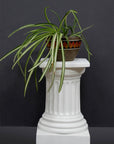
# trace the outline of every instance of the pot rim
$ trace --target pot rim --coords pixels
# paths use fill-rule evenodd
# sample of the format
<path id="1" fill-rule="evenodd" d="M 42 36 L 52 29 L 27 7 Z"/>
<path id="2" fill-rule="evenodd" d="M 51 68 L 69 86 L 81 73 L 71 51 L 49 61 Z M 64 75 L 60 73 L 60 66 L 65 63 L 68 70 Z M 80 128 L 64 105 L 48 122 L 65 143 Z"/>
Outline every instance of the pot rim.
<path id="1" fill-rule="evenodd" d="M 77 36 L 69 36 L 68 39 L 70 41 L 82 41 L 81 38 L 80 38 Z M 62 41 L 67 41 L 65 37 L 62 37 Z M 49 41 L 51 41 L 50 39 Z"/>
<path id="2" fill-rule="evenodd" d="M 70 41 L 81 41 L 81 38 L 80 38 L 76 36 L 69 36 L 68 39 Z M 64 38 L 63 36 L 62 41 L 67 41 L 65 37 Z"/>
<path id="3" fill-rule="evenodd" d="M 76 50 L 81 48 L 64 48 L 64 50 Z M 61 48 L 57 49 L 60 50 L 61 50 Z"/>

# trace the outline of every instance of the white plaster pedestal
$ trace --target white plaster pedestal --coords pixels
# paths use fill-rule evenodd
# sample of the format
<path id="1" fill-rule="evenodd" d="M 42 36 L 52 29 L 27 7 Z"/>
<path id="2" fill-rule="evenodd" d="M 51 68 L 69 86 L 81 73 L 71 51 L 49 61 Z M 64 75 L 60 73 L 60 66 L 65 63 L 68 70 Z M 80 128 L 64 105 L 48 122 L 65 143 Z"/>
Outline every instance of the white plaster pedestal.
<path id="1" fill-rule="evenodd" d="M 85 68 L 90 66 L 90 63 L 85 59 L 79 58 L 77 58 L 73 61 L 69 61 L 65 62 L 65 74 L 64 81 L 62 89 L 60 93 L 58 93 L 58 89 L 60 80 L 61 72 L 62 62 L 57 62 L 56 69 L 56 71 L 54 83 L 52 87 L 48 93 L 48 89 L 51 83 L 51 79 L 52 75 L 51 73 L 47 72 L 46 77 L 46 100 L 45 111 L 38 123 L 36 139 L 36 144 L 90 144 L 90 137 L 88 129 L 88 126 L 85 119 L 84 119 L 82 114 L 80 111 L 80 79 L 81 75 L 85 72 Z M 48 62 L 46 61 L 40 66 L 43 70 Z"/>

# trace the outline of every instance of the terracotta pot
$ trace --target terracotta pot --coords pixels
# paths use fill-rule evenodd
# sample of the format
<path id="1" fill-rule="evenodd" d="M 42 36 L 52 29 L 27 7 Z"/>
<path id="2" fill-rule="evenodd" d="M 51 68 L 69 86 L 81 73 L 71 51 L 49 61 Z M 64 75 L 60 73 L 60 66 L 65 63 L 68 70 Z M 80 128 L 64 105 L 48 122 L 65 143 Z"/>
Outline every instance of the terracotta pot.
<path id="1" fill-rule="evenodd" d="M 78 53 L 80 48 L 71 48 L 69 49 L 64 49 L 65 61 L 71 61 L 75 59 Z M 57 57 L 57 61 L 62 61 L 62 57 L 61 50 L 60 48 L 58 51 Z"/>
<path id="2" fill-rule="evenodd" d="M 81 41 L 82 40 L 78 37 L 69 37 L 69 46 L 66 39 L 64 37 L 62 40 L 64 49 L 65 61 L 71 61 L 75 59 L 80 49 Z M 60 45 L 57 56 L 57 61 L 62 61 L 61 47 Z M 50 41 L 47 46 L 49 49 L 51 45 L 51 41 Z"/>

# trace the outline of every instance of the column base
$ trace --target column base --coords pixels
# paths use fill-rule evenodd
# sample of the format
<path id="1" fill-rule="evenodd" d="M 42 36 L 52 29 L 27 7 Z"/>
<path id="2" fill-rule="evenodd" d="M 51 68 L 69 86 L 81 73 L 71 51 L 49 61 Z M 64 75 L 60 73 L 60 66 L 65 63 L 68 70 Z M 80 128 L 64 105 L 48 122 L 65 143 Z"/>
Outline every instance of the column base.
<path id="1" fill-rule="evenodd" d="M 39 129 L 37 129 L 36 140 L 36 144 L 90 144 L 90 138 L 89 131 L 87 130 L 83 132 L 79 133 L 71 134 L 55 134 L 43 131 Z"/>

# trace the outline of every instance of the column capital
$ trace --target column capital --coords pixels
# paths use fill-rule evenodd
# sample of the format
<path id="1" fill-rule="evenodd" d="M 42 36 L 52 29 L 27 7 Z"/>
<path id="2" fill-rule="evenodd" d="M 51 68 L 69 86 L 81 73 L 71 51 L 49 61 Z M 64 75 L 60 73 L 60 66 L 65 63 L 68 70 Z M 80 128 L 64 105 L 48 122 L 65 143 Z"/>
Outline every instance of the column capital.
<path id="1" fill-rule="evenodd" d="M 90 62 L 85 58 L 76 58 L 72 61 L 65 61 L 65 68 L 83 68 L 90 67 Z M 45 68 L 47 63 L 49 59 L 46 59 L 40 66 L 40 68 Z M 56 68 L 61 68 L 62 66 L 62 61 L 57 61 L 56 66 Z M 43 60 L 43 59 L 44 58 L 40 59 Z"/>

